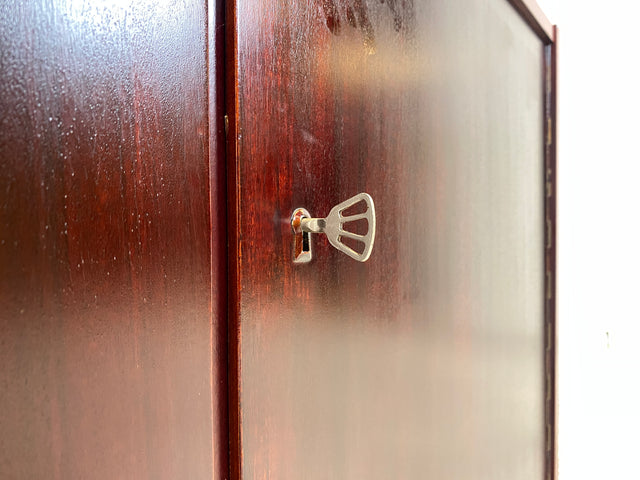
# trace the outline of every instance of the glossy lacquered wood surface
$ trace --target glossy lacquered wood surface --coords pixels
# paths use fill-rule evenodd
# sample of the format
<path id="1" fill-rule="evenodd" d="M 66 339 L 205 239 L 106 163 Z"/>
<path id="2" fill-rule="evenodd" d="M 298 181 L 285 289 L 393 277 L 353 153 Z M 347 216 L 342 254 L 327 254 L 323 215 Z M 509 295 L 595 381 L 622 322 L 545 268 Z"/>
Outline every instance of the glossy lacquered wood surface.
<path id="1" fill-rule="evenodd" d="M 220 322 L 226 297 L 223 273 L 225 240 L 219 224 L 224 215 L 219 168 L 209 169 L 210 150 L 214 156 L 222 126 L 215 119 L 209 129 L 208 114 L 220 110 L 214 95 L 210 103 L 207 76 L 213 83 L 218 76 L 215 51 L 208 50 L 207 5 L 200 1 L 99 2 L 77 0 L 69 1 L 2 2 L 0 20 L 0 479 L 224 478 L 226 474 L 226 361 L 224 324 Z M 220 9 L 213 1 L 208 13 L 212 36 L 219 20 Z"/>
<path id="2" fill-rule="evenodd" d="M 230 97 L 230 229 L 233 265 L 231 350 L 232 464 L 234 478 L 311 479 L 439 478 L 446 479 L 542 479 L 545 471 L 544 230 L 544 42 L 507 1 L 493 0 L 417 2 L 328 0 L 320 2 L 238 1 L 230 18 L 236 29 L 229 42 L 235 52 L 227 61 L 237 72 Z M 305 207 L 314 216 L 325 216 L 332 206 L 361 191 L 371 194 L 376 204 L 378 232 L 370 261 L 359 264 L 331 247 L 323 236 L 314 236 L 314 261 L 305 265 L 292 264 L 293 238 L 288 218 L 296 207 Z"/>

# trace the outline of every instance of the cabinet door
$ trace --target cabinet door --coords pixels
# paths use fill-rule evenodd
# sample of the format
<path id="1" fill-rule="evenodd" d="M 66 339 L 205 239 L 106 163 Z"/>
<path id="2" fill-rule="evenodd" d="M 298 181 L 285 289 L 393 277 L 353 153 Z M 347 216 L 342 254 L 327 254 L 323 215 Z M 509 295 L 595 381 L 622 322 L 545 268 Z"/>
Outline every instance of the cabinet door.
<path id="1" fill-rule="evenodd" d="M 232 272 L 232 473 L 239 478 L 306 479 L 542 479 L 550 467 L 551 441 L 552 366 L 544 361 L 553 339 L 544 334 L 549 305 L 545 291 L 545 257 L 550 258 L 552 220 L 545 222 L 545 159 L 551 158 L 545 140 L 550 91 L 543 79 L 550 66 L 549 25 L 519 2 L 500 0 L 423 1 L 335 0 L 302 2 L 237 0 L 231 19 L 229 65 L 238 70 L 230 89 L 230 168 Z M 292 263 L 293 237 L 289 218 L 295 207 L 305 207 L 312 216 L 325 217 L 331 207 L 362 191 L 373 197 L 377 215 L 376 241 L 369 261 L 360 264 L 332 247 L 323 235 L 312 235 L 313 260 L 305 265 Z"/>
<path id="2" fill-rule="evenodd" d="M 0 479 L 206 479 L 227 477 L 225 303 L 224 204 L 218 184 L 217 102 L 216 35 L 221 2 L 210 2 L 209 15 L 204 1 L 5 1 L 0 12 Z"/>

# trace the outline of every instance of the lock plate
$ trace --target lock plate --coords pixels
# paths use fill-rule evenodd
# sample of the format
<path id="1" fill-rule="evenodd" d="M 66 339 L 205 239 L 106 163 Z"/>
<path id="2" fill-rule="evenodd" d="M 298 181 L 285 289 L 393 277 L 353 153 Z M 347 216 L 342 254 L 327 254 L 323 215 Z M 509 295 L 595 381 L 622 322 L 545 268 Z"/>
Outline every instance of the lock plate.
<path id="1" fill-rule="evenodd" d="M 311 236 L 310 232 L 302 230 L 302 220 L 311 217 L 311 216 L 307 210 L 303 208 L 299 208 L 293 211 L 291 218 L 291 224 L 294 235 L 293 256 L 293 263 L 307 263 L 311 261 L 312 257 Z"/>

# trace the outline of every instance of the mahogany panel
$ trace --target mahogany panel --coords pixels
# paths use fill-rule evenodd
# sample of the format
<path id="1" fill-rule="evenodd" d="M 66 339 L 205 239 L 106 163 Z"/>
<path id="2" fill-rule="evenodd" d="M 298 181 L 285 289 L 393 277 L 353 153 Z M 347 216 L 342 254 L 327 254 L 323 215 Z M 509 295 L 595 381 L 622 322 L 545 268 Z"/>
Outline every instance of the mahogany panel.
<path id="1" fill-rule="evenodd" d="M 229 164 L 231 279 L 230 329 L 232 478 L 290 479 L 487 478 L 541 479 L 545 471 L 545 212 L 545 127 L 544 44 L 548 43 L 508 1 L 493 0 L 413 2 L 342 0 L 303 2 L 238 0 L 227 18 L 236 31 L 230 32 L 228 64 L 236 76 L 229 78 Z M 376 203 L 378 230 L 371 260 L 361 265 L 331 247 L 323 236 L 314 237 L 315 258 L 310 264 L 293 266 L 289 216 L 295 207 L 306 207 L 313 216 L 325 216 L 333 205 L 361 191 L 371 193 Z"/>
<path id="2" fill-rule="evenodd" d="M 69 1 L 4 2 L 0 22 L 0 306 L 0 477 L 16 479 L 109 478 L 225 478 L 228 452 L 226 437 L 226 313 L 224 212 L 224 165 L 209 168 L 221 146 L 222 123 L 216 118 L 209 129 L 208 115 L 221 109 L 215 86 L 220 71 L 216 63 L 222 3 L 191 0 L 173 1 L 103 2 L 73 0 Z M 211 24 L 212 50 L 208 50 L 207 14 Z"/>

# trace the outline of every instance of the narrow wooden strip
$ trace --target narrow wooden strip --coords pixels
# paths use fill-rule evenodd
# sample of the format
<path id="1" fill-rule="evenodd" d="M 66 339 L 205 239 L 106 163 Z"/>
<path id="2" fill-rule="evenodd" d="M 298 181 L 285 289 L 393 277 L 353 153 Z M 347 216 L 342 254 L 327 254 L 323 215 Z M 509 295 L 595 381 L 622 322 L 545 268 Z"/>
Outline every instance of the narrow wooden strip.
<path id="1" fill-rule="evenodd" d="M 508 0 L 510 4 L 514 7 L 527 23 L 543 41 L 546 44 L 552 43 L 554 36 L 554 29 L 553 25 L 546 16 L 535 0 Z"/>

